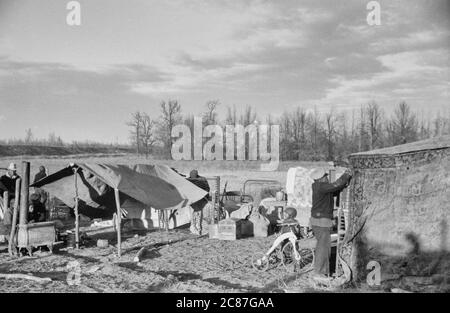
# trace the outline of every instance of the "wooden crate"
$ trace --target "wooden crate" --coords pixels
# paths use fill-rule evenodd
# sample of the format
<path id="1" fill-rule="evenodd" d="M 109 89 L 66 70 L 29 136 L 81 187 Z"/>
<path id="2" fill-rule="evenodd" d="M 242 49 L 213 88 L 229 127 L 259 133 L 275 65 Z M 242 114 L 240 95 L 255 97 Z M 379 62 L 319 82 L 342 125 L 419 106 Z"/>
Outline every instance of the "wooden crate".
<path id="1" fill-rule="evenodd" d="M 222 240 L 234 240 L 246 237 L 253 236 L 253 225 L 250 221 L 241 219 L 230 218 L 220 221 L 219 220 L 218 229 L 218 238 Z"/>
<path id="2" fill-rule="evenodd" d="M 212 239 L 218 239 L 219 237 L 219 228 L 218 224 L 209 224 L 208 226 L 208 230 L 209 238 Z"/>
<path id="3" fill-rule="evenodd" d="M 26 248 L 30 254 L 33 247 L 46 246 L 51 250 L 56 242 L 56 230 L 54 222 L 43 222 L 39 223 L 34 223 L 19 225 L 18 229 L 17 242 L 17 248 Z"/>

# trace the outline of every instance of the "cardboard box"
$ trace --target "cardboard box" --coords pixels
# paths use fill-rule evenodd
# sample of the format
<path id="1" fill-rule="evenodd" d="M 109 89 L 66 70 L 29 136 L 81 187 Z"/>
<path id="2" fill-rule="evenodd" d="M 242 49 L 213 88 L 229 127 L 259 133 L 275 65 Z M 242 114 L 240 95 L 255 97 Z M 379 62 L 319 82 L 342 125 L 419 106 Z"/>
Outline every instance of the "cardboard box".
<path id="1" fill-rule="evenodd" d="M 209 224 L 208 226 L 208 230 L 209 238 L 212 239 L 218 239 L 219 237 L 219 225 L 217 224 Z"/>
<path id="2" fill-rule="evenodd" d="M 222 240 L 234 240 L 246 237 L 253 236 L 253 225 L 249 220 L 230 218 L 220 221 L 218 225 L 218 238 Z"/>

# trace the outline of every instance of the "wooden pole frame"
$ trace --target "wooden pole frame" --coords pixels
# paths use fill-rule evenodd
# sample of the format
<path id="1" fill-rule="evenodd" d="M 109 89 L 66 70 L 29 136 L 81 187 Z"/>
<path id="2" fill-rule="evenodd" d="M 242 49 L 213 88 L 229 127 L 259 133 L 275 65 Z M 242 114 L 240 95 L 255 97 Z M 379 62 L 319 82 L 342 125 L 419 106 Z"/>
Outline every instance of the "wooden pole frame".
<path id="1" fill-rule="evenodd" d="M 3 212 L 4 216 L 5 216 L 8 210 L 9 204 L 9 193 L 8 191 L 4 191 L 3 196 L 3 200 L 4 214 Z"/>
<path id="2" fill-rule="evenodd" d="M 75 239 L 76 249 L 79 249 L 79 244 L 80 240 L 79 235 L 79 208 L 78 189 L 78 168 L 74 168 L 73 170 L 74 174 L 74 178 L 75 196 L 75 206 L 74 210 L 75 216 Z"/>
<path id="3" fill-rule="evenodd" d="M 16 247 L 15 241 L 15 237 L 19 208 L 20 198 L 21 178 L 16 179 L 15 191 L 15 195 L 14 206 L 13 211 L 11 228 L 9 241 L 8 244 L 8 251 L 10 256 L 14 255 L 13 247 Z"/>
<path id="4" fill-rule="evenodd" d="M 118 257 L 121 257 L 121 210 L 120 201 L 119 192 L 118 188 L 114 188 L 116 205 L 117 212 L 116 213 L 117 217 L 116 218 L 116 222 L 117 240 L 117 249 Z"/>
<path id="5" fill-rule="evenodd" d="M 30 162 L 24 161 L 22 163 L 22 177 L 20 201 L 19 224 L 23 225 L 27 224 L 28 219 L 29 199 L 29 192 L 30 170 Z"/>

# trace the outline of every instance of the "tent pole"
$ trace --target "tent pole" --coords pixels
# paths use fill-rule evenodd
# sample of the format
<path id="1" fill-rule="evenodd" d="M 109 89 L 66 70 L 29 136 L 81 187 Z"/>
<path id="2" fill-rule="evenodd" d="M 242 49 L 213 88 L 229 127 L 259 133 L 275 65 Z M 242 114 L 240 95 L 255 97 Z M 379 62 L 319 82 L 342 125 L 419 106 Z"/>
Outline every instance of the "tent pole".
<path id="1" fill-rule="evenodd" d="M 28 215 L 29 203 L 29 192 L 30 170 L 30 162 L 23 161 L 22 164 L 22 178 L 20 202 L 19 221 L 19 225 L 23 225 L 27 224 L 28 218 L 27 213 Z"/>
<path id="2" fill-rule="evenodd" d="M 167 210 L 163 210 L 164 214 L 164 217 L 165 229 L 167 233 L 169 229 L 169 214 Z"/>
<path id="3" fill-rule="evenodd" d="M 116 228 L 117 232 L 117 241 L 118 255 L 120 258 L 121 254 L 121 210 L 120 203 L 119 192 L 118 188 L 113 189 L 115 193 L 115 197 L 117 212 L 116 222 L 117 224 Z"/>
<path id="4" fill-rule="evenodd" d="M 5 217 L 7 213 L 9 205 L 9 193 L 8 191 L 4 191 L 3 196 L 3 205 L 4 209 L 3 216 Z"/>
<path id="5" fill-rule="evenodd" d="M 75 197 L 75 209 L 74 207 L 75 215 L 75 237 L 76 249 L 79 249 L 79 205 L 78 196 L 77 173 L 77 169 L 75 168 L 73 169 L 74 175 Z"/>
<path id="6" fill-rule="evenodd" d="M 212 204 L 210 208 L 210 223 L 211 225 L 215 225 L 216 223 L 215 217 L 216 209 L 216 192 L 215 190 L 212 194 Z"/>
<path id="7" fill-rule="evenodd" d="M 10 257 L 11 256 L 13 256 L 13 247 L 15 247 L 15 237 L 16 227 L 18 215 L 19 206 L 20 190 L 21 180 L 19 177 L 16 181 L 15 190 L 15 196 L 13 212 L 11 229 L 10 236 L 8 244 L 8 249 Z"/>

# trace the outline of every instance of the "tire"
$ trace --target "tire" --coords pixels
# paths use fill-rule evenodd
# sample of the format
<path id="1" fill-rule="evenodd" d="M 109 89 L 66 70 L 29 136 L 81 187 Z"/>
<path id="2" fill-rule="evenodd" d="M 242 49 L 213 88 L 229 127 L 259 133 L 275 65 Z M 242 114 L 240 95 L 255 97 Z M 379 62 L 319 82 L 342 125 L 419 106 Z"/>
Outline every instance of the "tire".
<path id="1" fill-rule="evenodd" d="M 301 257 L 299 261 L 295 260 L 295 255 L 293 250 L 293 246 L 290 241 L 283 246 L 281 254 L 282 263 L 288 272 L 292 272 L 303 273 L 308 271 L 313 268 L 314 260 L 314 250 L 309 248 L 303 248 L 298 251 Z"/>
<path id="2" fill-rule="evenodd" d="M 280 259 L 278 254 L 274 251 L 269 257 L 266 257 L 263 261 L 263 259 L 266 255 L 262 253 L 258 253 L 253 255 L 252 258 L 252 267 L 257 270 L 262 271 L 266 271 L 270 269 L 268 268 L 272 269 L 280 265 Z"/>
<path id="3" fill-rule="evenodd" d="M 263 259 L 263 257 L 266 255 L 261 253 L 262 254 L 257 253 L 259 254 L 254 254 L 252 257 L 252 266 L 255 270 L 262 271 L 267 271 L 269 267 L 269 258 L 267 258 Z"/>

